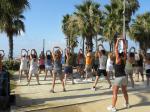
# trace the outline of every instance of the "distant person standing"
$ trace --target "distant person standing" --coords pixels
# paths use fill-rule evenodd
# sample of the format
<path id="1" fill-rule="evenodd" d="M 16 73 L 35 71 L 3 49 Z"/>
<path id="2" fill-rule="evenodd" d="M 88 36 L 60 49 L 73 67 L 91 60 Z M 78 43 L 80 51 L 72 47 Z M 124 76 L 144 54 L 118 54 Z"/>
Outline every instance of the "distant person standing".
<path id="1" fill-rule="evenodd" d="M 133 65 L 135 61 L 135 54 L 131 52 L 129 52 L 126 63 L 125 71 L 126 71 L 127 76 L 129 76 L 130 79 L 131 81 L 132 88 L 134 88 L 134 84 L 133 75 Z M 127 79 L 127 81 L 128 81 L 128 80 Z M 128 78 L 128 77 L 127 77 L 127 78 Z"/>
<path id="2" fill-rule="evenodd" d="M 31 50 L 30 59 L 30 67 L 29 72 L 28 85 L 30 85 L 30 82 L 33 74 L 34 74 L 37 80 L 38 85 L 40 85 L 39 80 L 38 67 L 38 60 L 37 53 L 35 49 L 33 49 Z"/>
<path id="3" fill-rule="evenodd" d="M 146 74 L 147 82 L 147 86 L 149 86 L 150 74 L 150 56 L 146 56 L 145 66 Z"/>
<path id="4" fill-rule="evenodd" d="M 99 68 L 97 70 L 96 81 L 95 79 L 94 85 L 92 89 L 95 90 L 96 90 L 96 86 L 101 75 L 102 77 L 102 75 L 105 76 L 105 78 L 108 82 L 109 84 L 109 88 L 111 88 L 111 84 L 110 80 L 106 71 L 106 67 L 107 59 L 106 53 L 104 49 L 101 49 L 99 52 Z"/>
<path id="5" fill-rule="evenodd" d="M 109 53 L 108 56 L 106 67 L 106 70 L 109 77 L 110 79 L 110 75 L 112 75 L 112 79 L 114 79 L 114 72 L 113 74 L 114 66 L 114 57 L 113 53 Z"/>
<path id="6" fill-rule="evenodd" d="M 99 55 L 97 50 L 95 53 L 94 59 L 93 68 L 94 76 L 96 76 L 99 65 Z"/>
<path id="7" fill-rule="evenodd" d="M 139 81 L 139 73 L 141 75 L 142 79 L 143 82 L 144 80 L 143 67 L 143 57 L 140 50 L 139 49 L 139 53 L 136 54 L 135 57 L 134 72 L 137 76 L 137 80 L 135 81 Z"/>
<path id="8" fill-rule="evenodd" d="M 73 66 L 72 68 L 73 64 L 73 55 L 70 51 L 70 48 L 68 48 L 66 52 L 66 61 L 64 71 L 65 75 L 64 78 L 64 82 L 66 85 L 67 77 L 70 76 L 71 77 L 72 83 L 73 84 L 74 84 L 73 73 Z"/>
<path id="9" fill-rule="evenodd" d="M 43 51 L 41 51 L 39 58 L 39 73 L 40 75 L 41 71 L 45 71 L 45 56 Z"/>
<path id="10" fill-rule="evenodd" d="M 126 101 L 124 106 L 127 108 L 129 108 L 129 103 L 127 89 L 127 79 L 125 71 L 125 65 L 127 57 L 126 46 L 125 40 L 120 38 L 118 38 L 116 43 L 115 46 L 115 53 L 116 57 L 115 68 L 114 66 L 115 70 L 115 78 L 113 87 L 113 91 L 112 104 L 111 106 L 107 107 L 108 110 L 112 112 L 116 112 L 116 106 L 118 91 L 121 86 L 122 90 L 122 91 L 124 95 L 125 101 Z M 122 41 L 123 41 L 123 50 L 120 50 L 120 53 L 118 50 L 119 42 Z"/>
<path id="11" fill-rule="evenodd" d="M 47 51 L 46 53 L 45 66 L 45 76 L 44 80 L 46 80 L 48 72 L 49 70 L 52 77 L 53 75 L 52 71 L 53 69 L 53 57 L 51 51 L 49 51 L 50 53 L 49 55 Z"/>
<path id="12" fill-rule="evenodd" d="M 93 58 L 92 60 L 92 55 L 91 51 L 88 51 L 86 55 L 86 61 L 85 68 L 86 74 L 85 81 L 88 81 L 88 79 L 92 74 L 92 62 Z"/>
<path id="13" fill-rule="evenodd" d="M 54 62 L 53 73 L 53 78 L 52 87 L 50 91 L 50 92 L 54 93 L 55 91 L 54 90 L 56 78 L 58 76 L 61 82 L 63 88 L 63 92 L 65 92 L 66 91 L 64 82 L 63 78 L 64 80 L 64 75 L 62 73 L 62 63 L 61 62 L 62 58 L 62 54 L 63 52 L 61 48 L 57 46 L 56 45 L 53 49 L 53 50 L 52 54 Z M 54 50 L 57 49 L 56 51 Z"/>
<path id="14" fill-rule="evenodd" d="M 26 77 L 28 81 L 28 61 L 29 61 L 27 56 L 28 55 L 24 53 L 23 55 L 22 51 L 23 53 L 23 48 L 21 51 L 21 61 L 19 73 L 19 81 L 21 81 L 21 79 L 23 72 L 26 74 Z"/>
<path id="15" fill-rule="evenodd" d="M 77 72 L 80 74 L 81 78 L 84 78 L 84 55 L 82 51 L 82 49 L 80 49 L 78 54 L 77 61 L 78 67 L 77 68 Z"/>

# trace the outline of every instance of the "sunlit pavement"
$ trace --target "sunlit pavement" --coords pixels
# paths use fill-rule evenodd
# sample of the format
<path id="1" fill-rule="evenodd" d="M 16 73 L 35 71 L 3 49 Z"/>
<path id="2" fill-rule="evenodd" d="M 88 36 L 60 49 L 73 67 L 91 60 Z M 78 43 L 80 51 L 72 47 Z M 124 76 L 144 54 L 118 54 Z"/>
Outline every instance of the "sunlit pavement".
<path id="1" fill-rule="evenodd" d="M 70 112 L 70 108 L 72 112 L 107 112 L 106 108 L 111 104 L 112 90 L 107 87 L 109 87 L 108 83 L 104 80 L 100 80 L 97 86 L 97 90 L 95 91 L 91 90 L 91 88 L 93 84 L 92 82 L 82 82 L 82 81 L 73 85 L 69 79 L 67 82 L 66 88 L 67 92 L 62 92 L 62 87 L 59 80 L 58 80 L 56 85 L 55 90 L 56 93 L 50 93 L 51 83 L 52 78 L 50 78 L 50 74 L 48 77 L 46 81 L 44 81 L 44 74 L 40 74 L 40 81 L 41 85 L 37 85 L 37 83 L 34 76 L 32 79 L 30 86 L 27 86 L 27 83 L 26 78 L 23 78 L 21 82 L 17 80 L 17 88 L 14 90 L 16 95 L 16 106 L 12 108 L 12 110 L 21 112 L 24 111 L 34 111 L 53 112 L 61 110 L 61 112 Z M 150 111 L 150 87 L 145 87 L 145 82 L 136 82 L 136 85 L 134 89 L 130 87 L 130 82 L 129 84 L 128 91 L 129 89 L 129 94 L 131 109 L 124 109 L 123 104 L 124 104 L 124 100 L 121 93 L 119 96 L 117 104 L 117 109 L 119 109 L 119 112 L 129 112 L 133 111 L 138 112 L 148 112 L 149 109 Z M 16 75 L 18 74 L 17 72 Z"/>

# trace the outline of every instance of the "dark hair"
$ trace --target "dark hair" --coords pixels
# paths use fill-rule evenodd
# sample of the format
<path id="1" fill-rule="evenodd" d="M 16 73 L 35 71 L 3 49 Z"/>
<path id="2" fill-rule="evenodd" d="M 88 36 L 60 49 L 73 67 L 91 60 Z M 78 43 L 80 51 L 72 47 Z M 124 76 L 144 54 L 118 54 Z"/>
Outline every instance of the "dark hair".
<path id="1" fill-rule="evenodd" d="M 31 57 L 36 59 L 38 57 L 34 54 L 30 55 L 33 56 Z"/>
<path id="2" fill-rule="evenodd" d="M 47 59 L 51 59 L 51 55 L 48 54 L 47 57 Z"/>
<path id="3" fill-rule="evenodd" d="M 101 50 L 101 52 L 104 56 L 106 53 L 106 51 L 105 50 Z"/>
<path id="4" fill-rule="evenodd" d="M 122 53 L 119 53 L 119 57 L 124 57 L 124 52 L 120 52 Z"/>
<path id="5" fill-rule="evenodd" d="M 129 58 L 130 57 L 134 58 L 135 56 L 136 55 L 132 52 L 130 52 L 129 54 Z"/>

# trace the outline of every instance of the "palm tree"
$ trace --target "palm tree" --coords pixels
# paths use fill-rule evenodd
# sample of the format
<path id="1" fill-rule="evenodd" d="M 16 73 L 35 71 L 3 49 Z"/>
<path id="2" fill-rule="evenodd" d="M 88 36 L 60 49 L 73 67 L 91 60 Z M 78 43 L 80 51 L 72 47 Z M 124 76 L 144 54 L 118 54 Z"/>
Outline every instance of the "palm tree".
<path id="1" fill-rule="evenodd" d="M 6 33 L 8 37 L 9 41 L 9 58 L 12 59 L 13 59 L 13 36 L 15 35 L 19 35 L 20 33 L 20 31 L 25 31 L 24 24 L 22 20 L 24 19 L 24 16 L 22 14 L 24 10 L 28 7 L 29 9 L 29 4 L 28 0 L 1 0 L 0 5 L 0 13 L 1 11 L 0 18 L 0 29 L 1 31 Z"/>
<path id="2" fill-rule="evenodd" d="M 131 38 L 132 39 L 138 42 L 139 42 L 139 44 L 140 48 L 144 50 L 145 51 L 149 48 L 150 48 L 149 42 L 150 40 L 150 12 L 146 12 L 146 13 L 139 15 L 138 15 L 131 25 L 129 34 Z"/>
<path id="3" fill-rule="evenodd" d="M 10 16 L 10 18 L 8 17 L 6 22 L 4 26 L 4 29 L 2 26 L 2 31 L 6 33 L 9 41 L 9 59 L 13 59 L 13 36 L 16 36 L 21 34 L 21 31 L 25 32 L 25 28 L 24 24 L 22 20 L 24 19 L 24 16 L 23 15 L 19 15 L 19 16 L 15 18 L 11 18 Z"/>
<path id="4" fill-rule="evenodd" d="M 117 33 L 122 34 L 123 30 L 122 31 L 123 27 L 123 0 L 111 0 L 111 1 L 110 5 L 105 5 L 104 17 L 105 17 L 104 21 L 103 32 L 104 38 L 105 36 L 108 40 L 110 45 L 110 51 L 112 50 L 113 44 L 115 40 L 114 39 L 114 35 Z M 126 7 L 125 11 L 126 21 L 126 27 L 127 31 L 129 28 L 129 24 L 131 20 L 132 15 L 134 14 L 139 7 L 139 3 L 138 0 L 126 0 Z"/>
<path id="5" fill-rule="evenodd" d="M 80 36 L 81 36 L 86 39 L 86 48 L 92 50 L 93 48 L 93 44 L 92 40 L 94 36 L 95 37 L 100 32 L 101 18 L 102 15 L 100 10 L 99 9 L 100 5 L 98 3 L 94 2 L 91 0 L 87 0 L 83 2 L 84 3 L 80 5 L 76 5 L 76 9 L 75 13 L 74 13 L 77 19 L 78 27 L 78 28 L 80 32 Z"/>
<path id="6" fill-rule="evenodd" d="M 77 47 L 77 42 L 78 44 L 77 40 L 78 32 L 79 32 L 77 26 L 77 20 L 75 16 L 73 15 L 68 15 L 68 14 L 64 16 L 63 19 L 62 24 L 63 22 L 62 27 L 63 33 L 66 35 L 67 39 L 67 46 L 69 46 L 72 50 L 73 53 L 75 47 Z"/>

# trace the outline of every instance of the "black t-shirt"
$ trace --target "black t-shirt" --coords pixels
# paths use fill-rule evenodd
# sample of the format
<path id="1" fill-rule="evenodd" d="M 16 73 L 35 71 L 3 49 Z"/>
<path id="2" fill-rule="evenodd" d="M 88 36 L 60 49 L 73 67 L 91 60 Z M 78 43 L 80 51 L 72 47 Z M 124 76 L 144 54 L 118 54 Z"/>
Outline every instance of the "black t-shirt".
<path id="1" fill-rule="evenodd" d="M 140 59 L 135 61 L 135 64 L 132 64 L 136 67 L 143 67 L 143 59 L 142 55 L 139 55 Z"/>

